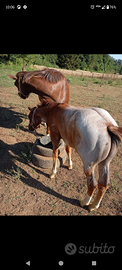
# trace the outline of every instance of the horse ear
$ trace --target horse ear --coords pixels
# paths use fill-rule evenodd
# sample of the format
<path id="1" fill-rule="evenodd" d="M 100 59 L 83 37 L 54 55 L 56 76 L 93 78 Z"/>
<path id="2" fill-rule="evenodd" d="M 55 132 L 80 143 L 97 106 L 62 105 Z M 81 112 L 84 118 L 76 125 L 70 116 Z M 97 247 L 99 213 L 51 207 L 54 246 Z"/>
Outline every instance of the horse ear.
<path id="1" fill-rule="evenodd" d="M 11 79 L 16 80 L 17 80 L 17 77 L 13 75 L 9 74 L 7 74 Z"/>
<path id="2" fill-rule="evenodd" d="M 45 99 L 42 99 L 41 101 L 41 105 L 46 106 L 50 103 Z"/>
<path id="3" fill-rule="evenodd" d="M 26 69 L 24 65 L 23 66 L 22 71 L 26 71 Z"/>

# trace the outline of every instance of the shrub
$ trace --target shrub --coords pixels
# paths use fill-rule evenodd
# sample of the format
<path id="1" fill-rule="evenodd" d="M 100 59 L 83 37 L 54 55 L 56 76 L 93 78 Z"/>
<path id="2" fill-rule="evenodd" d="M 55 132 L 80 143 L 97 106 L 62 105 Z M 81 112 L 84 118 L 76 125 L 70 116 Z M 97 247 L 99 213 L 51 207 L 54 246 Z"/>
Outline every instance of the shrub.
<path id="1" fill-rule="evenodd" d="M 58 64 L 60 68 L 63 68 L 71 70 L 75 70 L 79 68 L 79 66 L 78 55 L 76 54 L 61 54 L 59 55 L 58 56 Z"/>
<path id="2" fill-rule="evenodd" d="M 112 84 L 113 80 L 111 79 L 109 79 L 107 83 L 110 84 Z"/>

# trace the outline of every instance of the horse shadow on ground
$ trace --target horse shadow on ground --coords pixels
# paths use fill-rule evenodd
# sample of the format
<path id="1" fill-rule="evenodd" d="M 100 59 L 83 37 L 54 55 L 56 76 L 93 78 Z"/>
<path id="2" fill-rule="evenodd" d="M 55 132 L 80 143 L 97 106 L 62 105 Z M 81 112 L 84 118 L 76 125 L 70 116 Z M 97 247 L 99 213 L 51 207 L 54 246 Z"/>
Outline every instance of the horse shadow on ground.
<path id="1" fill-rule="evenodd" d="M 20 180 L 25 184 L 31 187 L 42 191 L 55 197 L 73 205 L 78 206 L 80 207 L 79 202 L 77 199 L 67 198 L 69 197 L 64 196 L 50 188 L 46 186 L 36 179 L 29 175 L 29 173 L 23 169 L 18 167 L 14 162 L 14 158 L 20 162 L 25 164 L 25 163 L 33 169 L 38 173 L 43 175 L 48 178 L 48 174 L 40 170 L 34 166 L 33 167 L 32 163 L 28 163 L 28 159 L 30 159 L 30 154 L 32 147 L 33 144 L 31 143 L 21 142 L 23 143 L 18 143 L 11 145 L 9 145 L 0 140 L 0 146 L 2 159 L 0 163 L 0 170 L 3 172 L 8 174 L 9 175 L 10 175 L 13 168 L 15 173 L 16 172 L 19 170 L 21 171 Z M 14 156 L 12 154 L 13 152 Z M 23 157 L 24 154 L 24 159 Z"/>
<path id="2" fill-rule="evenodd" d="M 23 121 L 23 119 L 28 119 L 28 115 L 14 111 L 11 109 L 4 107 L 0 107 L 0 127 L 12 129 L 12 128 L 17 129 L 19 125 L 19 129 L 26 132 L 31 133 L 31 131 L 29 131 L 28 126 L 26 129 L 25 127 L 20 125 Z M 38 134 L 37 132 L 37 135 L 41 136 L 44 135 L 40 133 Z M 29 120 L 28 123 L 29 125 Z"/>
<path id="3" fill-rule="evenodd" d="M 0 107 L 0 126 L 6 128 L 16 128 L 18 124 L 22 123 L 23 119 L 22 121 L 22 118 L 27 118 L 27 116 L 22 113 L 19 113 L 12 110 L 8 108 L 4 107 Z"/>

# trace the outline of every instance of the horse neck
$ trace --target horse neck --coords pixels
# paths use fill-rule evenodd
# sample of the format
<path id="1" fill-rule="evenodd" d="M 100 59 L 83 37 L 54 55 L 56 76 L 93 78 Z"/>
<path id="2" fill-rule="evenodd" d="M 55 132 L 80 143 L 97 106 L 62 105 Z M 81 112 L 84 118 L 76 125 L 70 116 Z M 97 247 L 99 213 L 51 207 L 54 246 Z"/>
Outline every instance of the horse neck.
<path id="1" fill-rule="evenodd" d="M 40 123 L 42 121 L 47 122 L 47 119 L 49 115 L 49 109 L 47 107 L 46 105 L 46 107 L 42 107 L 38 108 L 37 113 L 39 112 L 40 118 Z"/>
<path id="2" fill-rule="evenodd" d="M 22 86 L 23 88 L 23 92 L 25 95 L 29 95 L 31 93 L 37 94 L 39 97 L 40 102 L 44 97 L 48 102 L 50 102 L 54 101 L 50 96 L 46 95 L 47 94 L 42 91 L 44 90 L 40 90 L 35 87 L 34 86 L 30 84 L 29 86 L 29 84 L 26 86 Z"/>
<path id="3" fill-rule="evenodd" d="M 39 82 L 39 87 L 38 85 L 33 77 L 26 83 L 27 86 L 26 87 L 29 92 L 30 93 L 34 93 L 40 96 L 43 96 L 44 92 L 43 94 L 43 90 L 40 89 L 43 89 L 43 83 L 40 79 Z"/>
<path id="4" fill-rule="evenodd" d="M 41 119 L 42 119 L 47 123 L 49 115 L 53 113 L 53 111 L 55 108 L 59 103 L 53 102 L 49 103 L 47 106 L 43 106 L 39 108 L 40 112 L 38 113 L 41 115 Z"/>
<path id="5" fill-rule="evenodd" d="M 24 71 L 26 72 L 21 72 L 17 73 L 19 74 L 19 82 L 18 80 L 19 84 L 19 88 L 21 88 L 23 94 L 24 92 L 25 95 L 29 95 L 30 93 L 34 93 L 38 95 L 40 94 L 40 91 L 36 88 L 32 85 L 34 84 L 23 82 L 23 75 L 29 72 Z"/>

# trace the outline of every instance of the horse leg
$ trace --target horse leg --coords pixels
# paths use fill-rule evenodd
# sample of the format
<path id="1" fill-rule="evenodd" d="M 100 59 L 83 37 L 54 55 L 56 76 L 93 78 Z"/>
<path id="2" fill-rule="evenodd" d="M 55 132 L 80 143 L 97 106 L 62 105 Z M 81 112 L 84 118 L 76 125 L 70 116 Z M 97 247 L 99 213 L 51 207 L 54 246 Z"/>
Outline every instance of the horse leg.
<path id="1" fill-rule="evenodd" d="M 95 209 L 99 208 L 100 204 L 101 201 L 106 191 L 109 187 L 109 182 L 110 184 L 109 177 L 109 166 L 112 159 L 113 159 L 117 152 L 120 142 L 120 140 L 117 141 L 117 139 L 116 135 L 113 134 L 112 136 L 111 143 L 111 149 L 109 153 L 107 158 L 101 162 L 100 162 L 98 166 L 99 172 L 98 188 L 98 192 L 95 199 L 91 205 L 89 205 L 89 210 L 91 211 Z"/>
<path id="2" fill-rule="evenodd" d="M 80 201 L 80 204 L 83 208 L 85 205 L 89 205 L 95 190 L 97 185 L 97 182 L 95 181 L 94 174 L 94 168 L 93 168 L 91 169 L 90 169 L 86 172 L 85 172 L 87 179 L 87 185 L 88 189 L 87 194 L 85 198 L 85 199 Z"/>
<path id="3" fill-rule="evenodd" d="M 110 162 L 106 164 L 104 161 L 102 162 L 98 165 L 99 171 L 98 189 L 98 192 L 95 199 L 92 204 L 89 205 L 89 210 L 92 211 L 98 208 L 99 208 L 100 204 L 101 201 L 105 193 L 109 186 L 109 166 Z"/>
<path id="4" fill-rule="evenodd" d="M 50 173 L 50 178 L 54 178 L 56 174 L 57 170 L 57 162 L 58 152 L 58 148 L 57 148 L 53 150 L 53 167 L 51 175 Z"/>
<path id="5" fill-rule="evenodd" d="M 60 137 L 58 141 L 58 139 L 56 140 L 57 139 L 52 140 L 53 146 L 53 167 L 51 175 L 50 173 L 50 178 L 54 178 L 56 174 L 57 170 L 57 164 L 58 152 Z"/>
<path id="6" fill-rule="evenodd" d="M 68 156 L 68 160 L 69 166 L 68 164 L 68 169 L 72 169 L 72 165 L 71 154 L 71 147 L 67 145 L 66 146 L 66 151 Z"/>

